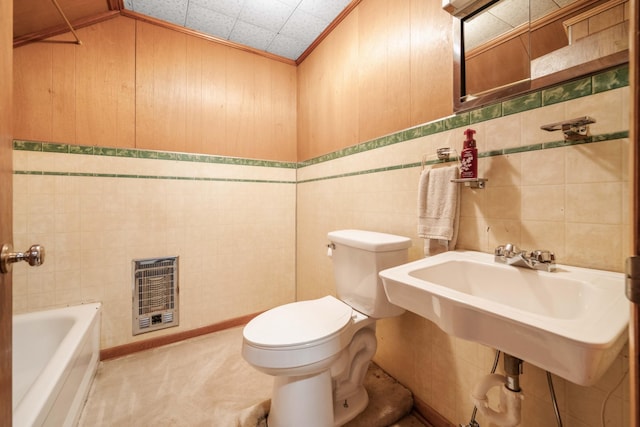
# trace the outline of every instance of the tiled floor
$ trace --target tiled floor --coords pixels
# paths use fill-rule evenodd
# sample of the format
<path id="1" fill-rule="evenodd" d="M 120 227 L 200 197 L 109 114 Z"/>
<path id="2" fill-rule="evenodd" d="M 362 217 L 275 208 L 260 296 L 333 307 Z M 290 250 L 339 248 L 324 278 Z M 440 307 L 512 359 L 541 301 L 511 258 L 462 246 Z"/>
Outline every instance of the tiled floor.
<path id="1" fill-rule="evenodd" d="M 79 422 L 79 427 L 116 426 L 208 426 L 235 427 L 241 425 L 242 414 L 248 414 L 252 408 L 270 398 L 272 377 L 259 372 L 247 364 L 240 355 L 242 328 L 233 328 L 171 345 L 142 352 L 121 358 L 101 362 Z M 410 415 L 395 423 L 392 427 L 422 427 L 425 425 Z M 365 427 L 373 427 L 370 417 Z M 374 398 L 371 392 L 371 408 Z"/>

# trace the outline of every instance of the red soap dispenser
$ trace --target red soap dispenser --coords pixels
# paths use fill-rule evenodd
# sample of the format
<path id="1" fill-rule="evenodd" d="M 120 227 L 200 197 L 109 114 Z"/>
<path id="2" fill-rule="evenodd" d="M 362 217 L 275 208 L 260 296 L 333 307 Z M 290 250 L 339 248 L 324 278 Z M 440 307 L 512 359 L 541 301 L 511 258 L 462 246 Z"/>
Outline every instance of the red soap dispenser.
<path id="1" fill-rule="evenodd" d="M 464 131 L 466 138 L 461 155 L 460 178 L 467 179 L 473 179 L 477 178 L 477 161 L 478 157 L 475 139 L 472 138 L 476 131 L 470 128 Z"/>

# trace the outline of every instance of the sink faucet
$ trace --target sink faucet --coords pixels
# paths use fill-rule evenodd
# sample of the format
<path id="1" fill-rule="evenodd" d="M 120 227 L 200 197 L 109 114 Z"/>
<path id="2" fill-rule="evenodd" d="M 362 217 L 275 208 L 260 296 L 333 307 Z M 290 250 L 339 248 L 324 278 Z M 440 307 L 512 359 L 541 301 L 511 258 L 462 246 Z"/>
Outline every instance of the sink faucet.
<path id="1" fill-rule="evenodd" d="M 555 260 L 555 256 L 553 252 L 546 250 L 537 250 L 529 252 L 524 250 L 521 250 L 511 243 L 506 243 L 508 244 L 498 246 L 495 250 L 494 255 L 495 262 L 516 266 L 525 267 L 537 270 L 554 271 L 556 267 Z"/>

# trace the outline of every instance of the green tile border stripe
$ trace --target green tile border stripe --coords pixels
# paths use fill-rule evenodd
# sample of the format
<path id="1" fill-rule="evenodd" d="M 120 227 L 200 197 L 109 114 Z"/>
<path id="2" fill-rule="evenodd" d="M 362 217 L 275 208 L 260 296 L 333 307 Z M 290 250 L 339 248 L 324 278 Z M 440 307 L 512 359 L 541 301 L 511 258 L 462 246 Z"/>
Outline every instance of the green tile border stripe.
<path id="1" fill-rule="evenodd" d="M 197 177 L 173 176 L 151 175 L 121 174 L 86 173 L 64 172 L 38 171 L 25 171 L 17 170 L 12 173 L 15 175 L 48 176 L 82 177 L 103 178 L 138 179 L 172 180 L 193 181 L 228 182 L 255 183 L 282 184 L 296 184 L 295 180 L 290 181 L 286 180 L 271 180 L 249 179 L 225 178 Z"/>
<path id="2" fill-rule="evenodd" d="M 175 176 L 128 174 L 83 173 L 71 172 L 33 171 L 15 170 L 13 175 L 53 176 L 84 177 L 142 179 L 173 180 L 223 182 L 265 183 L 276 184 L 300 184 L 333 179 L 413 168 L 422 166 L 421 162 L 410 163 L 369 169 L 297 181 L 285 180 L 269 180 L 201 177 Z M 629 131 L 620 131 L 611 133 L 591 136 L 583 139 L 570 141 L 565 140 L 534 144 L 524 146 L 507 148 L 499 150 L 493 150 L 479 153 L 479 158 L 483 158 L 563 147 L 628 138 Z M 448 161 L 436 160 L 425 161 L 424 165 L 429 165 L 449 163 L 457 161 L 457 157 L 452 157 Z"/>
<path id="3" fill-rule="evenodd" d="M 108 147 L 88 146 L 36 141 L 20 140 L 13 140 L 13 149 L 19 151 L 25 151 L 66 154 L 76 154 L 117 157 L 142 159 L 163 160 L 217 164 L 281 168 L 293 169 L 297 168 L 297 162 L 275 161 L 243 158 L 196 154 L 135 149 L 112 148 Z"/>
<path id="4" fill-rule="evenodd" d="M 507 148 L 498 150 L 493 150 L 479 153 L 478 158 L 485 158 L 513 154 L 578 145 L 628 138 L 630 132 L 626 131 L 591 136 L 579 140 L 567 141 L 565 140 L 534 144 L 524 146 Z M 381 172 L 419 167 L 423 165 L 420 161 L 416 163 L 411 163 L 351 172 L 296 181 L 299 184 L 348 177 Z M 458 157 L 453 157 L 446 161 L 440 160 L 430 160 L 423 163 L 427 166 L 437 164 L 444 164 L 458 161 Z"/>
<path id="5" fill-rule="evenodd" d="M 298 163 L 298 168 L 306 167 L 382 147 L 426 136 L 435 134 L 485 121 L 494 119 L 550 105 L 623 87 L 629 86 L 629 69 L 627 64 L 612 69 L 555 86 L 537 91 L 512 99 L 507 100 L 451 116 L 362 143 Z"/>
<path id="6" fill-rule="evenodd" d="M 52 176 L 83 177 L 114 178 L 139 179 L 174 180 L 220 182 L 264 183 L 275 184 L 300 184 L 333 179 L 348 177 L 419 167 L 423 166 L 421 162 L 410 163 L 369 169 L 297 181 L 283 180 L 269 180 L 201 177 L 175 176 L 128 174 L 83 173 L 71 172 L 33 171 L 15 170 L 13 175 Z M 628 130 L 592 136 L 583 139 L 571 141 L 555 141 L 524 146 L 507 148 L 499 150 L 493 150 L 479 153 L 479 158 L 483 158 L 556 148 L 627 138 L 629 134 Z M 457 161 L 457 157 L 452 157 L 448 161 L 436 160 L 425 161 L 424 165 L 429 165 L 449 163 Z"/>

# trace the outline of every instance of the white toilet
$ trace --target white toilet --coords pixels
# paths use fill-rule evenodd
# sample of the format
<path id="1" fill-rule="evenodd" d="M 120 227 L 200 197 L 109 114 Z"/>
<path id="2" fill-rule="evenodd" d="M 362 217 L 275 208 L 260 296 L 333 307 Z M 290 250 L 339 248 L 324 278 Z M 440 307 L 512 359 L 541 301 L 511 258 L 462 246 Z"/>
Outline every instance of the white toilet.
<path id="1" fill-rule="evenodd" d="M 378 274 L 381 270 L 407 262 L 408 252 L 411 242 L 409 238 L 381 233 L 357 230 L 342 230 L 329 233 L 338 299 L 328 296 L 314 300 L 295 302 L 266 311 L 249 322 L 244 329 L 242 353 L 245 360 L 257 369 L 275 377 L 268 421 L 269 427 L 331 427 L 343 425 L 364 410 L 368 403 L 368 396 L 362 384 L 370 361 L 376 350 L 375 319 L 400 315 L 405 311 L 389 302 Z"/>

